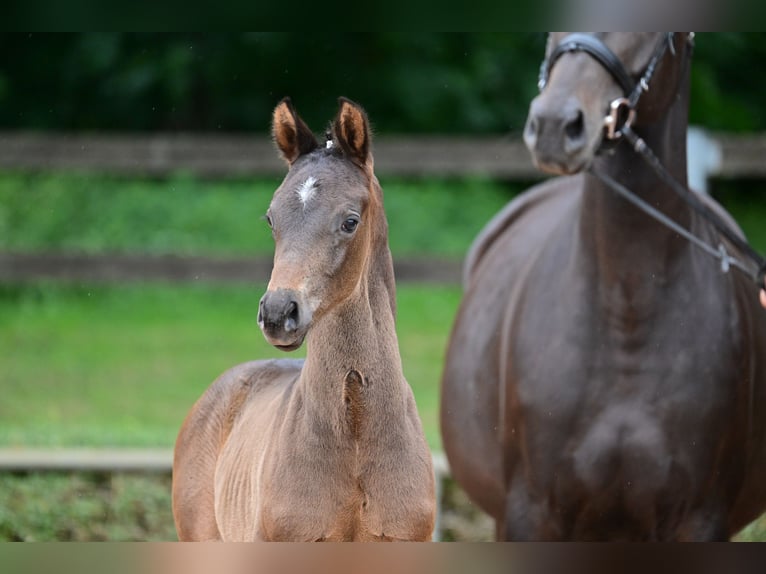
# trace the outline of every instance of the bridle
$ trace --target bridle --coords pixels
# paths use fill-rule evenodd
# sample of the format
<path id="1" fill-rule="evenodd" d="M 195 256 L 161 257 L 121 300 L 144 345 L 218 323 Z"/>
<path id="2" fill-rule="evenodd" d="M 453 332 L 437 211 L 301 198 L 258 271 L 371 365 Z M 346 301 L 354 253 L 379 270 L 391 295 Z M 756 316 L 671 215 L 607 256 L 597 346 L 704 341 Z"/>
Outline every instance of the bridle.
<path id="1" fill-rule="evenodd" d="M 600 38 L 591 34 L 575 33 L 565 36 L 543 62 L 540 69 L 538 88 L 542 91 L 547 84 L 552 69 L 557 60 L 565 53 L 584 52 L 598 62 L 612 77 L 622 89 L 623 95 L 610 103 L 608 112 L 604 120 L 604 139 L 609 142 L 624 140 L 644 159 L 660 178 L 693 209 L 706 219 L 731 243 L 757 266 L 757 272 L 737 258 L 729 254 L 723 244 L 713 247 L 643 200 L 626 187 L 607 175 L 589 167 L 590 172 L 607 186 L 649 215 L 673 230 L 710 255 L 720 260 L 722 272 L 727 272 L 732 267 L 738 268 L 753 279 L 759 288 L 763 288 L 766 275 L 766 259 L 757 252 L 716 213 L 700 200 L 698 196 L 674 178 L 641 137 L 632 128 L 641 94 L 649 90 L 650 83 L 657 67 L 668 50 L 675 56 L 674 33 L 666 33 L 660 38 L 646 67 L 638 81 L 634 81 L 620 60 Z M 690 52 L 694 42 L 694 32 L 687 35 Z"/>
<path id="2" fill-rule="evenodd" d="M 573 33 L 563 38 L 541 65 L 537 87 L 542 91 L 547 84 L 552 69 L 558 59 L 566 53 L 584 52 L 596 60 L 612 77 L 622 89 L 623 95 L 610 103 L 609 111 L 605 119 L 605 139 L 610 140 L 620 139 L 624 128 L 629 128 L 634 122 L 638 103 L 642 94 L 649 90 L 649 85 L 657 66 L 669 49 L 675 55 L 674 33 L 665 33 L 660 39 L 644 72 L 638 82 L 635 82 L 620 60 L 608 46 L 597 36 L 584 33 Z M 689 42 L 693 44 L 693 33 L 691 33 Z"/>

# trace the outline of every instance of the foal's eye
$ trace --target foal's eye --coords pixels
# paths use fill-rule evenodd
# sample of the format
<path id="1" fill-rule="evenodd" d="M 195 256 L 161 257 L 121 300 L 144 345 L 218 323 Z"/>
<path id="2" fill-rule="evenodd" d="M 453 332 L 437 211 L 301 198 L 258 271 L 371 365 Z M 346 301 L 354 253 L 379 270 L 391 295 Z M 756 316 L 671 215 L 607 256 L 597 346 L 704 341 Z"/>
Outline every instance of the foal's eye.
<path id="1" fill-rule="evenodd" d="M 350 234 L 354 232 L 359 222 L 359 220 L 353 217 L 349 217 L 343 222 L 341 226 L 341 230 L 346 233 Z"/>
<path id="2" fill-rule="evenodd" d="M 271 218 L 269 214 L 267 213 L 264 217 L 269 227 L 273 229 L 273 223 Z"/>

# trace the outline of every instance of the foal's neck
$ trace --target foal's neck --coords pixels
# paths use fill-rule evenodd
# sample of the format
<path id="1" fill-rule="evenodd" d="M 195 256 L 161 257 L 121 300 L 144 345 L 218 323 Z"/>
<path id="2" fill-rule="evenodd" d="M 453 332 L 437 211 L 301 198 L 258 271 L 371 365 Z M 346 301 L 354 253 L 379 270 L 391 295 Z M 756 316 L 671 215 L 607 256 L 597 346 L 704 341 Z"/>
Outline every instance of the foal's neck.
<path id="1" fill-rule="evenodd" d="M 322 420 L 342 435 L 349 432 L 349 409 L 366 420 L 353 433 L 392 431 L 387 426 L 399 426 L 399 419 L 404 416 L 406 382 L 403 374 L 395 329 L 393 268 L 384 222 L 381 226 L 382 236 L 374 237 L 368 266 L 353 294 L 313 325 L 307 339 L 308 348 L 300 383 L 303 388 L 306 412 L 315 420 Z"/>

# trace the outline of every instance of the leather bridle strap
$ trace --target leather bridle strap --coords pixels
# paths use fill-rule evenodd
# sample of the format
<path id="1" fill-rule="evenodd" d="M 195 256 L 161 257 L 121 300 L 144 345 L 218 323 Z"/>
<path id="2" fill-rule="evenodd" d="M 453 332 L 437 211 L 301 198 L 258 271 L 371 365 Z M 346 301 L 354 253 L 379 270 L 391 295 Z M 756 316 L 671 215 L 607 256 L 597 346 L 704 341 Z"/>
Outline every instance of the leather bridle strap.
<path id="1" fill-rule="evenodd" d="M 584 33 L 574 33 L 564 37 L 542 64 L 538 86 L 542 90 L 547 83 L 551 70 L 559 57 L 566 53 L 577 52 L 584 52 L 590 55 L 604 67 L 621 87 L 625 96 L 632 94 L 636 85 L 617 56 L 596 36 Z"/>
<path id="2" fill-rule="evenodd" d="M 715 246 L 709 244 L 696 236 L 689 230 L 684 228 L 639 197 L 626 187 L 609 176 L 590 167 L 589 171 L 615 192 L 652 217 L 713 257 L 720 260 L 722 272 L 727 272 L 733 267 L 738 269 L 751 278 L 759 288 L 763 289 L 766 272 L 766 260 L 718 215 L 696 196 L 696 194 L 680 183 L 672 176 L 643 140 L 629 126 L 624 131 L 625 140 L 649 165 L 661 180 L 665 183 L 695 211 L 704 218 L 731 244 L 740 251 L 741 255 L 755 264 L 755 269 L 739 258 L 730 255 L 722 242 Z"/>
<path id="3" fill-rule="evenodd" d="M 766 274 L 766 259 L 724 221 L 721 217 L 698 198 L 696 194 L 680 183 L 674 178 L 641 137 L 636 134 L 629 126 L 623 129 L 626 140 L 638 155 L 642 157 L 660 179 L 695 211 L 704 218 L 748 259 L 757 267 L 755 272 L 746 271 L 758 286 L 763 288 Z"/>
<path id="4" fill-rule="evenodd" d="M 659 63 L 669 48 L 673 54 L 673 33 L 663 34 L 656 46 L 651 58 L 638 82 L 634 82 L 620 60 L 603 41 L 593 34 L 574 33 L 564 37 L 545 60 L 541 66 L 538 87 L 541 91 L 546 86 L 553 66 L 564 53 L 584 52 L 592 57 L 612 76 L 622 89 L 623 95 L 610 103 L 608 114 L 605 118 L 605 140 L 615 140 L 621 137 L 623 127 L 629 127 L 635 119 L 637 106 L 642 93 L 649 89 L 649 84 Z"/>
<path id="5" fill-rule="evenodd" d="M 672 54 L 675 55 L 675 51 L 673 43 L 674 33 L 670 32 L 665 34 L 659 41 L 655 48 L 651 58 L 640 79 L 628 97 L 630 107 L 635 109 L 642 93 L 649 90 L 649 84 L 659 63 L 665 54 L 666 50 L 670 49 Z"/>

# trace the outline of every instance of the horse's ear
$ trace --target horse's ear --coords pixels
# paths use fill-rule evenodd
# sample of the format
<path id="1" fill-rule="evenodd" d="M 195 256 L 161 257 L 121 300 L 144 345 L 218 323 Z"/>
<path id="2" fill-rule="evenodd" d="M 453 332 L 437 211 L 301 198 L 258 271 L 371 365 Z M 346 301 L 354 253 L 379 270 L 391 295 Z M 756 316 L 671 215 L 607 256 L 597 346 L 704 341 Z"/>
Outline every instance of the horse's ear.
<path id="1" fill-rule="evenodd" d="M 371 139 L 369 123 L 366 113 L 360 106 L 348 99 L 341 97 L 339 101 L 339 111 L 333 123 L 333 137 L 346 155 L 361 167 L 371 165 L 372 159 L 370 152 L 370 145 Z"/>
<path id="2" fill-rule="evenodd" d="M 276 107 L 273 112 L 272 131 L 273 138 L 283 157 L 291 166 L 299 157 L 316 149 L 319 145 L 314 134 L 296 112 L 289 97 L 285 97 Z"/>

